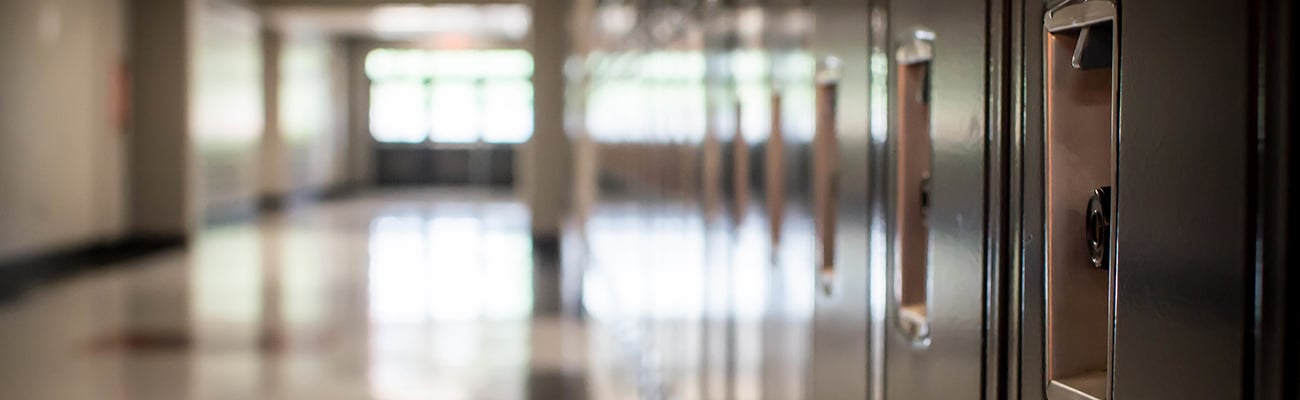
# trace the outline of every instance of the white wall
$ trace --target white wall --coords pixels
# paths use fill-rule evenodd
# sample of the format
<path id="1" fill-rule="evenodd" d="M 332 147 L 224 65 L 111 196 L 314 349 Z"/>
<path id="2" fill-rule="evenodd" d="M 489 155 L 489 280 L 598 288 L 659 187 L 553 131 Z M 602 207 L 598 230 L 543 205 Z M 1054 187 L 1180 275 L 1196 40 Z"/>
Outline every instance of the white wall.
<path id="1" fill-rule="evenodd" d="M 259 192 L 259 151 L 264 128 L 262 78 L 261 22 L 255 13 L 243 7 L 209 0 L 199 2 L 192 17 L 194 37 L 191 41 L 191 50 L 189 131 L 193 141 L 199 174 L 192 185 L 198 205 L 193 210 L 196 220 L 220 218 L 225 214 L 248 214 L 254 212 Z"/>
<path id="2" fill-rule="evenodd" d="M 286 145 L 291 191 L 327 189 L 344 184 L 346 179 L 345 159 L 343 151 L 347 146 L 343 115 L 337 112 L 337 100 L 346 93 L 340 78 L 344 72 L 338 48 L 325 37 L 291 34 L 286 36 L 280 51 L 279 101 L 279 131 Z"/>
<path id="3" fill-rule="evenodd" d="M 343 47 L 320 35 L 297 33 L 285 34 L 270 32 L 265 37 L 267 84 L 266 93 L 268 130 L 263 142 L 262 157 L 263 175 L 262 188 L 264 196 L 279 197 L 300 193 L 320 192 L 348 184 L 347 166 L 346 61 Z"/>
<path id="4" fill-rule="evenodd" d="M 126 225 L 124 205 L 126 193 L 124 147 L 129 133 L 122 128 L 115 98 L 117 78 L 125 66 L 122 0 L 8 0 L 0 2 L 0 69 L 0 261 L 109 239 L 124 233 Z"/>
<path id="5" fill-rule="evenodd" d="M 262 158 L 265 120 L 261 31 L 263 21 L 246 5 L 226 0 L 0 0 L 0 152 L 0 262 L 134 236 L 186 236 L 213 214 L 252 209 L 265 189 L 259 177 L 266 171 Z M 346 83 L 344 47 L 323 38 L 292 37 L 278 54 L 285 79 L 274 82 L 283 95 L 274 129 L 285 136 L 285 189 L 326 189 L 348 182 L 345 89 Z"/>

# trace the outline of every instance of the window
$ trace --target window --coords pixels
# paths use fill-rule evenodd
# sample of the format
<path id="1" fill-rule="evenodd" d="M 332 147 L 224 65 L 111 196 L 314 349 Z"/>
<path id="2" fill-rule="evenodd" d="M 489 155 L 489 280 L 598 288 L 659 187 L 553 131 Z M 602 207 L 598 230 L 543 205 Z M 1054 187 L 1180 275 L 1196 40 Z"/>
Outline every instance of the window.
<path id="1" fill-rule="evenodd" d="M 697 52 L 669 51 L 615 54 L 595 52 L 588 56 L 587 68 L 591 73 L 585 115 L 585 122 L 590 135 L 598 140 L 614 142 L 682 141 L 697 142 L 703 140 L 707 123 L 705 87 L 706 65 L 704 55 Z M 672 118 L 656 119 L 660 115 L 672 115 Z"/>
<path id="2" fill-rule="evenodd" d="M 533 126 L 532 58 L 525 50 L 436 51 L 421 50 L 378 49 L 367 54 L 366 71 L 372 82 L 370 103 L 371 133 L 376 141 L 388 143 L 476 143 L 480 142 L 509 144 L 526 142 L 532 134 Z"/>
<path id="3" fill-rule="evenodd" d="M 480 126 L 482 119 L 479 113 L 481 106 L 481 102 L 477 83 L 472 81 L 449 81 L 430 86 L 430 93 L 431 99 L 430 104 L 433 121 L 431 139 L 437 142 L 448 142 L 459 143 L 474 142 L 481 138 Z"/>
<path id="4" fill-rule="evenodd" d="M 425 89 L 423 81 L 415 80 L 394 80 L 388 81 L 374 82 L 371 87 L 370 111 L 371 132 L 375 139 L 382 142 L 400 142 L 411 143 L 424 141 L 428 136 L 429 117 L 425 110 L 426 101 L 424 97 Z"/>

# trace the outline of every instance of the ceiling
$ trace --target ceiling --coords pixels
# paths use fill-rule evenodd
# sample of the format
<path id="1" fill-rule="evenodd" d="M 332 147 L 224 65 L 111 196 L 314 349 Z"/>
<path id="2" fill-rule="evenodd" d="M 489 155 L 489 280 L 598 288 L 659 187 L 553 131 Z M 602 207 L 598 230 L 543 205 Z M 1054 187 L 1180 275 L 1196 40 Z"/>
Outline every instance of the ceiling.
<path id="1" fill-rule="evenodd" d="M 267 5 L 263 3 L 262 12 L 271 26 L 288 33 L 312 33 L 359 37 L 390 41 L 443 42 L 447 43 L 493 41 L 520 42 L 528 35 L 531 16 L 528 5 L 506 3 L 490 4 L 390 5 Z"/>

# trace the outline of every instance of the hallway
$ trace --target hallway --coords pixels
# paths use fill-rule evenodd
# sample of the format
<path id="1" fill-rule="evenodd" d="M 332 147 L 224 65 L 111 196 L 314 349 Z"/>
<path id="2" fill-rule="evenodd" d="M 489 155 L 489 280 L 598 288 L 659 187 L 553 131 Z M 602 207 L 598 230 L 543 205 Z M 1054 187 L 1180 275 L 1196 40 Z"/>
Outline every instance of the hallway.
<path id="1" fill-rule="evenodd" d="M 723 222 L 708 224 L 690 205 L 612 201 L 595 210 L 583 229 L 567 228 L 559 256 L 532 249 L 526 206 L 501 192 L 389 190 L 296 208 L 249 222 L 205 228 L 186 249 L 131 260 L 121 265 L 38 286 L 19 299 L 0 305 L 0 357 L 24 363 L 6 363 L 0 375 L 6 398 L 35 399 L 773 399 L 801 399 L 809 346 L 814 277 L 810 215 L 792 215 L 786 219 L 783 246 L 773 257 L 761 211 L 755 208 L 737 228 Z"/>

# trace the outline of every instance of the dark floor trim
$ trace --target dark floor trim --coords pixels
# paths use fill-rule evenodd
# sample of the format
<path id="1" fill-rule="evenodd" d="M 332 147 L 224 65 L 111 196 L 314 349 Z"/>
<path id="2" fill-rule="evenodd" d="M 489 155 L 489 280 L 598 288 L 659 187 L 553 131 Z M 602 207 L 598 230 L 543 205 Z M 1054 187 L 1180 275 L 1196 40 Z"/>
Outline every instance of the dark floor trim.
<path id="1" fill-rule="evenodd" d="M 319 201 L 324 202 L 346 199 L 360 192 L 360 188 L 350 185 L 329 187 L 324 189 L 302 189 L 282 194 L 265 194 L 258 199 L 257 210 L 262 213 L 270 213 L 284 211 L 295 205 Z"/>
<path id="2" fill-rule="evenodd" d="M 552 260 L 559 260 L 561 244 L 560 236 L 557 234 L 551 234 L 533 233 L 531 239 L 533 254 L 536 256 Z"/>
<path id="3" fill-rule="evenodd" d="M 230 225 L 252 221 L 259 215 L 259 211 L 258 206 L 249 201 L 244 201 L 235 205 L 216 207 L 210 207 L 205 210 L 203 221 L 203 226 L 217 226 Z"/>
<path id="4" fill-rule="evenodd" d="M 16 298 L 28 289 L 43 283 L 60 280 L 85 272 L 120 265 L 126 261 L 159 253 L 163 251 L 184 247 L 187 243 L 187 238 L 181 234 L 173 236 L 137 236 L 70 247 L 32 256 L 11 260 L 0 260 L 0 301 Z"/>

